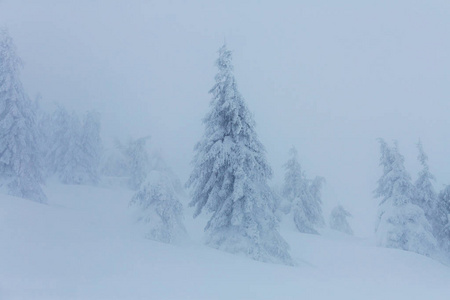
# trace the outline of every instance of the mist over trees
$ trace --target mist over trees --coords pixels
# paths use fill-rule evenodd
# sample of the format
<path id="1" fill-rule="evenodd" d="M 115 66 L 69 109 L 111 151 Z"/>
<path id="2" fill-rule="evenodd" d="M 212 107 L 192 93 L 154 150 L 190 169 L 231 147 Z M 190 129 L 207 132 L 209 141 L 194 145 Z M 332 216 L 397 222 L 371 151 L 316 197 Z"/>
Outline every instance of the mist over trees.
<path id="1" fill-rule="evenodd" d="M 125 145 L 117 141 L 116 144 L 121 153 L 123 158 L 122 163 L 124 166 L 125 173 L 128 177 L 128 186 L 134 190 L 138 190 L 144 181 L 147 175 L 147 173 L 150 167 L 149 155 L 146 149 L 147 141 L 151 138 L 148 136 L 135 139 L 129 139 Z"/>
<path id="2" fill-rule="evenodd" d="M 43 120 L 46 127 L 45 129 L 49 134 L 44 144 L 50 145 L 46 151 L 45 159 L 47 163 L 47 173 L 50 175 L 56 175 L 64 184 L 96 184 L 100 181 L 99 172 L 99 165 L 103 147 L 100 135 L 100 116 L 97 112 L 91 111 L 87 112 L 82 123 L 75 112 L 70 113 L 64 108 L 59 106 L 51 115 Z"/>
<path id="3" fill-rule="evenodd" d="M 45 177 L 57 175 L 61 182 L 68 184 L 96 184 L 100 181 L 98 170 L 102 148 L 102 142 L 100 136 L 100 118 L 98 113 L 93 111 L 87 112 L 82 123 L 75 113 L 69 113 L 61 105 L 52 113 L 48 113 L 40 107 L 38 102 L 31 101 L 26 94 L 20 80 L 20 74 L 21 62 L 18 56 L 13 42 L 7 31 L 3 29 L 0 33 L 0 170 L 2 181 L 7 187 L 10 194 L 40 202 L 46 202 L 46 197 L 41 186 L 44 182 Z"/>
<path id="4" fill-rule="evenodd" d="M 313 180 L 307 179 L 305 173 L 302 169 L 298 159 L 298 153 L 294 146 L 289 150 L 290 158 L 285 165 L 286 170 L 283 189 L 283 195 L 288 202 L 287 212 L 294 221 L 295 224 L 298 231 L 306 233 L 318 234 L 318 229 L 324 227 L 325 224 L 322 212 L 322 203 L 320 190 L 324 182 L 323 177 L 317 177 Z"/>
<path id="5" fill-rule="evenodd" d="M 105 178 L 113 179 L 109 184 L 122 186 L 134 191 L 130 204 L 134 219 L 144 227 L 145 237 L 149 239 L 165 243 L 176 244 L 186 239 L 187 233 L 183 221 L 184 217 L 183 206 L 180 199 L 186 195 L 179 179 L 166 163 L 158 151 L 149 151 L 148 143 L 151 139 L 150 135 L 138 138 L 129 138 L 125 141 L 116 140 L 114 148 L 110 150 L 107 156 L 102 163 L 102 173 Z"/>
<path id="6" fill-rule="evenodd" d="M 7 184 L 8 192 L 12 195 L 29 199 L 39 202 L 46 202 L 46 196 L 41 187 L 44 182 L 41 163 L 39 155 L 38 130 L 36 123 L 36 116 L 35 107 L 26 94 L 22 85 L 20 78 L 21 60 L 17 55 L 15 46 L 11 37 L 5 29 L 0 29 L 0 178 L 3 184 Z"/>
<path id="7" fill-rule="evenodd" d="M 43 203 L 48 201 L 43 188 L 44 180 L 57 180 L 63 184 L 117 186 L 131 190 L 133 194 L 129 203 L 137 222 L 144 226 L 147 238 L 166 243 L 178 243 L 189 236 L 183 221 L 185 214 L 183 204 L 186 194 L 180 179 L 165 162 L 160 152 L 149 150 L 150 135 L 116 142 L 114 146 L 105 148 L 101 135 L 101 117 L 99 112 L 90 110 L 81 115 L 58 104 L 52 112 L 42 108 L 38 101 L 31 101 L 24 90 L 20 78 L 21 63 L 12 40 L 6 30 L 0 30 L 0 186 L 1 192 Z M 308 178 L 303 169 L 295 147 L 290 148 L 288 161 L 284 165 L 285 173 L 281 193 L 277 194 L 269 185 L 273 172 L 266 158 L 266 151 L 257 134 L 253 116 L 238 89 L 232 63 L 232 54 L 225 45 L 220 48 L 214 86 L 209 92 L 211 96 L 209 111 L 203 121 L 204 135 L 194 148 L 193 169 L 185 186 L 191 190 L 190 205 L 194 210 L 194 217 L 204 213 L 209 219 L 204 229 L 207 245 L 231 253 L 242 254 L 259 261 L 291 265 L 295 263 L 289 252 L 289 246 L 279 231 L 279 222 L 293 222 L 297 233 L 320 234 L 325 228 L 323 213 L 322 192 L 325 181 L 323 177 Z M 379 201 L 375 234 L 378 246 L 410 251 L 436 258 L 441 252 L 450 258 L 450 184 L 437 193 L 434 186 L 435 180 L 428 164 L 428 158 L 421 143 L 417 143 L 418 157 L 421 169 L 414 184 L 404 165 L 404 157 L 400 153 L 396 142 L 392 147 L 380 138 L 380 165 L 383 171 L 374 194 Z M 347 219 L 352 216 L 341 204 L 330 211 L 329 228 L 352 235 L 353 231 Z"/>
<path id="8" fill-rule="evenodd" d="M 348 222 L 347 218 L 352 216 L 342 205 L 338 205 L 331 211 L 329 223 L 330 228 L 350 235 L 353 235 L 353 231 L 350 226 Z"/>

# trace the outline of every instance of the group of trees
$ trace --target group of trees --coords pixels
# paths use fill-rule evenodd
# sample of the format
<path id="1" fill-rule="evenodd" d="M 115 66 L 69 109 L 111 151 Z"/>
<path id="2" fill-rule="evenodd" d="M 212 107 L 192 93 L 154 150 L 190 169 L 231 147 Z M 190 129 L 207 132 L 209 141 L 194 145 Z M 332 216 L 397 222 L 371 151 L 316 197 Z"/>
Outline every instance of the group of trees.
<path id="1" fill-rule="evenodd" d="M 289 253 L 289 246 L 278 231 L 281 211 L 291 218 L 299 232 L 317 234 L 325 224 L 322 211 L 321 190 L 325 180 L 321 177 L 308 179 L 299 162 L 296 148 L 290 149 L 290 157 L 285 166 L 286 171 L 282 193 L 283 201 L 267 184 L 273 172 L 267 161 L 264 147 L 257 136 L 254 119 L 237 87 L 233 71 L 231 52 L 224 46 L 219 49 L 218 70 L 211 93 L 210 110 L 204 119 L 205 133 L 195 148 L 192 171 L 186 186 L 192 189 L 192 200 L 189 205 L 195 208 L 194 218 L 204 211 L 212 214 L 205 228 L 207 245 L 229 252 L 244 254 L 256 260 L 290 265 L 294 263 Z M 183 219 L 183 208 L 179 199 L 183 194 L 183 186 L 158 154 L 149 154 L 146 144 L 150 137 L 129 140 L 125 143 L 117 142 L 114 155 L 107 158 L 100 169 L 103 148 L 100 136 L 100 118 L 97 112 L 87 112 L 81 121 L 75 112 L 70 113 L 61 106 L 51 113 L 47 113 L 27 97 L 20 80 L 21 63 L 10 36 L 4 30 L 0 32 L 0 186 L 6 188 L 10 194 L 45 203 L 46 197 L 41 187 L 45 177 L 56 175 L 65 184 L 97 184 L 101 174 L 126 178 L 128 187 L 136 192 L 129 205 L 138 208 L 138 220 L 144 222 L 149 229 L 146 237 L 169 243 L 176 242 L 186 235 Z M 397 145 L 391 146 L 380 139 L 382 175 L 375 192 L 380 201 L 376 231 L 379 245 L 407 250 L 431 256 L 440 248 L 450 253 L 450 184 L 437 195 L 432 184 L 434 177 L 430 172 L 422 145 L 418 145 L 420 161 L 423 167 L 414 185 L 405 169 L 403 156 L 399 153 Z M 352 215 L 340 205 L 332 209 L 329 225 L 333 229 L 352 234 L 347 218 Z"/>
<path id="2" fill-rule="evenodd" d="M 292 260 L 288 251 L 288 245 L 277 231 L 278 218 L 275 213 L 279 208 L 290 217 L 300 232 L 317 234 L 319 229 L 325 225 L 322 213 L 320 190 L 324 182 L 323 178 L 308 179 L 301 167 L 296 149 L 291 149 L 289 159 L 285 166 L 286 172 L 282 195 L 287 203 L 279 207 L 279 200 L 266 183 L 273 173 L 266 160 L 264 148 L 256 134 L 254 120 L 237 88 L 231 61 L 231 53 L 224 45 L 219 51 L 219 57 L 216 63 L 219 71 L 215 78 L 216 83 L 210 92 L 212 96 L 210 110 L 204 120 L 205 131 L 203 139 L 195 146 L 194 169 L 186 186 L 193 188 L 193 198 L 190 204 L 196 208 L 194 217 L 206 210 L 212 215 L 205 228 L 207 245 L 233 253 L 243 253 L 257 260 L 291 264 Z M 430 172 L 422 146 L 419 142 L 419 160 L 423 167 L 415 184 L 411 184 L 411 179 L 404 167 L 404 158 L 399 152 L 396 144 L 392 147 L 380 139 L 381 153 L 380 164 L 383 168 L 383 174 L 379 181 L 375 193 L 377 197 L 381 198 L 376 229 L 377 243 L 382 246 L 402 249 L 430 256 L 434 255 L 439 248 L 449 253 L 450 247 L 450 185 L 437 195 L 431 182 L 435 179 Z M 352 215 L 343 207 L 339 205 L 332 210 L 330 217 L 330 228 L 350 234 L 354 234 L 346 219 Z"/>
<path id="3" fill-rule="evenodd" d="M 298 157 L 298 153 L 294 146 L 289 151 L 290 158 L 285 165 L 285 173 L 284 184 L 282 193 L 285 203 L 280 208 L 289 218 L 293 220 L 297 230 L 302 233 L 319 234 L 319 230 L 325 226 L 325 222 L 322 210 L 321 189 L 326 180 L 322 177 L 318 176 L 313 179 L 308 179 L 300 164 Z M 329 219 L 329 227 L 334 230 L 353 235 L 353 231 L 348 222 L 348 218 L 353 216 L 339 203 L 331 212 Z"/>
<path id="4" fill-rule="evenodd" d="M 219 49 L 219 57 L 216 62 L 218 72 L 215 78 L 216 82 L 210 92 L 212 96 L 210 110 L 204 119 L 205 132 L 200 142 L 196 146 L 193 162 L 194 168 L 186 185 L 193 190 L 191 206 L 195 207 L 194 218 L 205 210 L 212 214 L 205 228 L 206 243 L 212 247 L 233 253 L 242 253 L 256 260 L 286 264 L 293 264 L 288 245 L 278 232 L 279 218 L 277 212 L 281 211 L 294 220 L 296 227 L 300 232 L 318 234 L 318 229 L 325 225 L 322 211 L 321 190 L 324 180 L 321 176 L 311 180 L 306 177 L 300 165 L 295 148 L 291 149 L 290 158 L 285 166 L 286 172 L 282 195 L 285 200 L 281 206 L 278 197 L 267 184 L 273 173 L 265 157 L 265 150 L 256 133 L 253 117 L 238 90 L 233 71 L 231 52 L 224 46 Z M 352 232 L 346 219 L 350 214 L 341 207 L 332 214 L 332 228 L 348 233 Z"/>
<path id="5" fill-rule="evenodd" d="M 380 246 L 402 249 L 433 257 L 438 254 L 440 249 L 449 254 L 450 228 L 449 220 L 450 208 L 450 186 L 445 187 L 438 195 L 435 191 L 433 186 L 434 176 L 430 173 L 427 157 L 420 142 L 418 144 L 418 159 L 422 166 L 415 183 L 413 184 L 410 176 L 404 166 L 404 158 L 399 152 L 397 143 L 390 147 L 384 140 L 379 139 L 381 153 L 380 164 L 383 169 L 383 174 L 379 180 L 375 194 L 380 200 L 376 230 L 377 241 Z"/>
<path id="6" fill-rule="evenodd" d="M 29 199 L 39 202 L 46 202 L 46 196 L 41 186 L 44 182 L 45 177 L 56 174 L 62 182 L 74 184 L 97 183 L 99 179 L 98 172 L 101 151 L 100 126 L 99 114 L 95 112 L 87 112 L 82 123 L 75 113 L 69 114 L 64 108 L 60 107 L 51 114 L 45 112 L 40 109 L 36 102 L 31 101 L 25 92 L 20 79 L 21 62 L 18 56 L 12 39 L 3 28 L 0 33 L 0 185 L 7 188 L 7 192 L 12 195 Z"/>
<path id="7" fill-rule="evenodd" d="M 36 113 L 31 101 L 24 91 L 20 78 L 20 72 L 21 62 L 16 52 L 12 39 L 5 30 L 0 30 L 0 175 L 1 185 L 6 186 L 9 193 L 16 196 L 32 199 L 39 202 L 46 202 L 46 197 L 41 187 L 44 180 L 38 148 L 38 141 L 39 135 L 36 124 Z"/>
<path id="8" fill-rule="evenodd" d="M 116 146 L 114 150 L 103 163 L 102 172 L 105 176 L 122 178 L 126 178 L 126 186 L 135 192 L 130 202 L 130 206 L 137 209 L 134 210 L 137 221 L 143 223 L 146 228 L 146 237 L 150 239 L 167 243 L 176 243 L 182 241 L 186 235 L 186 231 L 183 222 L 183 207 L 179 199 L 183 194 L 182 186 L 178 178 L 171 170 L 164 161 L 158 152 L 150 153 L 147 147 L 147 143 L 150 139 L 149 135 L 136 139 L 130 138 L 125 142 L 116 141 Z"/>
<path id="9" fill-rule="evenodd" d="M 98 113 L 94 111 L 90 111 L 85 114 L 82 122 L 75 112 L 70 113 L 60 105 L 53 113 L 42 112 L 38 125 L 41 133 L 41 151 L 44 162 L 44 170 L 47 176 L 56 175 L 62 183 L 69 184 L 97 184 L 100 179 L 99 169 L 101 156 L 103 148 L 100 133 L 100 117 Z"/>
<path id="10" fill-rule="evenodd" d="M 166 242 L 172 242 L 180 238 L 186 232 L 182 223 L 182 206 L 177 197 L 182 193 L 182 186 L 178 179 L 170 170 L 159 155 L 149 155 L 145 147 L 148 137 L 128 141 L 125 145 L 118 142 L 116 147 L 120 154 L 119 160 L 102 161 L 103 148 L 100 133 L 100 115 L 94 111 L 87 112 L 82 119 L 74 112 L 69 112 L 60 105 L 52 112 L 47 112 L 40 107 L 38 101 L 31 101 L 25 92 L 20 79 L 21 62 L 18 56 L 12 39 L 6 30 L 0 30 L 0 187 L 5 188 L 9 194 L 39 202 L 46 202 L 47 198 L 41 187 L 46 177 L 55 176 L 64 184 L 98 184 L 102 170 L 105 175 L 121 175 L 128 178 L 128 186 L 136 192 L 130 204 L 141 207 L 139 219 L 149 224 L 150 230 L 147 237 Z"/>
<path id="11" fill-rule="evenodd" d="M 305 172 L 303 171 L 299 162 L 297 150 L 293 147 L 290 151 L 290 158 L 285 165 L 286 170 L 283 191 L 283 196 L 288 202 L 284 210 L 284 211 L 292 216 L 296 227 L 300 232 L 317 234 L 318 233 L 317 229 L 323 227 L 325 223 L 322 212 L 322 204 L 320 192 L 322 186 L 324 182 L 324 178 L 318 177 L 312 180 L 306 178 Z"/>

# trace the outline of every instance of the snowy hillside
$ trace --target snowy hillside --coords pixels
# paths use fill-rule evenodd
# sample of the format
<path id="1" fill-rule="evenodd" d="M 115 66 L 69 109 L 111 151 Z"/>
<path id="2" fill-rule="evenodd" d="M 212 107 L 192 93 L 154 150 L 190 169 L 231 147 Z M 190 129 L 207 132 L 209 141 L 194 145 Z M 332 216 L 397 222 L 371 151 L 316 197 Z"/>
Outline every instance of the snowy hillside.
<path id="1" fill-rule="evenodd" d="M 49 183 L 44 188 L 48 198 L 48 205 L 0 194 L 0 299 L 224 299 L 448 299 L 450 292 L 450 268 L 423 256 L 404 251 L 374 247 L 371 242 L 331 231 L 322 232 L 321 236 L 297 233 L 290 224 L 282 224 L 280 232 L 291 246 L 290 253 L 298 266 L 292 267 L 258 262 L 203 246 L 201 239 L 204 219 L 193 220 L 191 211 L 186 212 L 185 222 L 191 240 L 177 246 L 155 242 L 144 238 L 144 228 L 134 222 L 133 209 L 128 205 L 133 192 L 117 187 L 96 187 L 61 185 L 57 183 Z"/>

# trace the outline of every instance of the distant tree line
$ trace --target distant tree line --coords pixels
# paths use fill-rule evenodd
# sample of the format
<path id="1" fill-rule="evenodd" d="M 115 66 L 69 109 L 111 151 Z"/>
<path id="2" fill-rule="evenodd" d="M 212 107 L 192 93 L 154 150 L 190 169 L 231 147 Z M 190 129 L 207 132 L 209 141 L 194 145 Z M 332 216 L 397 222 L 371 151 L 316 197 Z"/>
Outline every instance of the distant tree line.
<path id="1" fill-rule="evenodd" d="M 96 184 L 99 180 L 99 165 L 102 148 L 100 133 L 100 117 L 98 113 L 92 111 L 86 113 L 81 122 L 77 114 L 68 112 L 61 106 L 51 113 L 47 113 L 41 109 L 36 101 L 31 101 L 25 92 L 20 79 L 21 60 L 18 56 L 13 41 L 5 29 L 0 31 L 0 175 L 1 185 L 7 187 L 7 191 L 12 195 L 29 199 L 39 202 L 46 202 L 47 198 L 41 187 L 46 177 L 57 175 L 61 182 L 69 184 Z"/>

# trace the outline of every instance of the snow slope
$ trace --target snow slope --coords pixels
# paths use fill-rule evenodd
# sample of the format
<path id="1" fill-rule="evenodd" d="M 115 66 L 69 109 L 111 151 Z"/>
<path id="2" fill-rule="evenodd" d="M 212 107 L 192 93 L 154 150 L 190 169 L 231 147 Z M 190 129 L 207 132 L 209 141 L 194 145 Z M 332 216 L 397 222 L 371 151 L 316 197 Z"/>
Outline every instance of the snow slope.
<path id="1" fill-rule="evenodd" d="M 331 231 L 324 231 L 321 236 L 296 233 L 289 224 L 284 224 L 281 232 L 291 246 L 291 254 L 298 264 L 294 267 L 261 263 L 206 247 L 201 244 L 203 219 L 192 221 L 190 210 L 186 215 L 186 225 L 192 240 L 178 247 L 143 239 L 144 229 L 133 221 L 133 211 L 128 205 L 132 192 L 119 188 L 71 186 L 52 183 L 45 188 L 50 202 L 46 205 L 38 204 L 30 201 L 0 194 L 0 299 L 278 299 L 450 299 L 450 268 L 426 257 L 403 251 L 373 247 L 370 242 Z"/>

